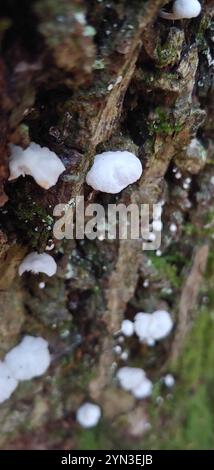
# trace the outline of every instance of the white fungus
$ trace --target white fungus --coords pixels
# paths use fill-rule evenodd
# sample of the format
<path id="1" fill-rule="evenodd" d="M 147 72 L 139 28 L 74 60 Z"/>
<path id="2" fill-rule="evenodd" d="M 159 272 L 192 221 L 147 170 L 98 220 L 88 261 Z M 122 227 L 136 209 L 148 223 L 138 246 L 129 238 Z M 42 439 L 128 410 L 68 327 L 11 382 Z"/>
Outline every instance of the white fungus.
<path id="1" fill-rule="evenodd" d="M 164 384 L 169 388 L 173 387 L 175 383 L 175 379 L 174 378 L 171 374 L 167 374 L 164 378 Z"/>
<path id="2" fill-rule="evenodd" d="M 127 319 L 125 320 L 123 320 L 121 326 L 121 332 L 125 335 L 123 336 L 131 337 L 134 333 L 134 326 L 133 322 Z"/>
<path id="3" fill-rule="evenodd" d="M 122 353 L 122 349 L 121 346 L 117 345 L 113 348 L 113 349 L 115 353 L 119 355 L 120 354 Z"/>
<path id="4" fill-rule="evenodd" d="M 90 428 L 96 426 L 101 416 L 101 410 L 99 406 L 88 402 L 84 404 L 77 410 L 77 412 L 76 417 L 77 421 L 82 427 L 86 428 Z"/>
<path id="5" fill-rule="evenodd" d="M 45 282 L 40 282 L 39 284 L 39 288 L 42 289 L 46 288 L 45 287 Z"/>
<path id="6" fill-rule="evenodd" d="M 147 343 L 152 337 L 150 339 L 149 332 L 149 327 L 151 320 L 151 315 L 153 314 L 143 313 L 145 312 L 140 312 L 135 315 L 135 322 L 134 324 L 135 332 L 141 341 Z"/>
<path id="7" fill-rule="evenodd" d="M 163 310 L 157 310 L 151 314 L 140 312 L 135 316 L 135 331 L 140 340 L 153 347 L 155 341 L 162 339 L 167 336 L 170 332 L 172 328 L 173 324 L 171 317 L 169 313 Z"/>
<path id="8" fill-rule="evenodd" d="M 145 376 L 145 372 L 142 369 L 133 367 L 123 367 L 118 370 L 117 374 L 117 378 L 120 384 L 121 388 L 122 388 L 127 391 L 132 391 L 141 384 Z"/>
<path id="9" fill-rule="evenodd" d="M 57 155 L 46 147 L 43 147 L 33 142 L 24 150 L 19 146 L 10 144 L 11 154 L 9 161 L 10 174 L 9 181 L 13 180 L 21 176 L 30 175 L 34 178 L 38 185 L 45 189 L 48 189 L 56 184 L 60 174 L 64 172 L 65 168 L 63 164 Z"/>
<path id="10" fill-rule="evenodd" d="M 5 355 L 5 363 L 12 375 L 16 380 L 28 380 L 40 376 L 45 373 L 49 366 L 51 360 L 47 341 L 40 337 L 35 337 L 26 335 L 20 343 Z"/>
<path id="11" fill-rule="evenodd" d="M 159 14 L 162 18 L 169 20 L 176 20 L 188 18 L 192 18 L 196 17 L 200 14 L 201 10 L 201 5 L 199 1 L 197 0 L 177 0 L 173 3 L 172 12 L 172 13 L 165 12 L 164 10 L 161 10 Z"/>
<path id="12" fill-rule="evenodd" d="M 43 273 L 47 274 L 50 278 L 52 276 L 56 273 L 57 269 L 57 266 L 55 261 L 53 257 L 50 255 L 46 253 L 42 253 L 40 254 L 36 252 L 32 252 L 26 256 L 20 265 L 18 271 L 20 276 L 26 271 L 30 271 L 34 273 L 34 274 Z"/>
<path id="13" fill-rule="evenodd" d="M 95 156 L 94 162 L 86 177 L 87 184 L 99 191 L 115 194 L 120 192 L 126 187 L 139 179 L 142 173 L 142 166 L 140 161 L 134 154 L 127 151 L 109 151 L 102 153 Z"/>
<path id="14" fill-rule="evenodd" d="M 180 179 L 182 176 L 181 172 L 179 171 L 178 170 L 175 174 L 175 178 L 178 179 Z"/>
<path id="15" fill-rule="evenodd" d="M 0 403 L 2 403 L 10 397 L 16 388 L 18 384 L 17 380 L 12 375 L 10 370 L 4 362 L 0 361 Z"/>
<path id="16" fill-rule="evenodd" d="M 162 251 L 158 249 L 156 252 L 156 256 L 160 257 L 161 255 L 162 257 Z"/>
<path id="17" fill-rule="evenodd" d="M 169 229 L 171 233 L 176 233 L 177 232 L 177 228 L 176 224 L 172 223 L 172 225 L 171 223 Z"/>
<path id="18" fill-rule="evenodd" d="M 141 399 L 146 398 L 150 396 L 152 392 L 153 386 L 152 382 L 146 377 L 144 377 L 144 378 L 140 384 L 133 390 L 133 394 L 136 399 Z"/>
<path id="19" fill-rule="evenodd" d="M 151 381 L 147 378 L 145 373 L 143 369 L 132 367 L 123 367 L 118 370 L 117 374 L 117 378 L 119 381 L 121 387 L 125 390 L 131 392 L 136 399 L 142 399 L 147 397 L 151 395 L 153 386 Z"/>
<path id="20" fill-rule="evenodd" d="M 122 359 L 120 360 L 126 361 L 127 361 L 127 360 L 129 356 L 129 355 L 128 351 L 123 351 L 121 354 L 120 358 Z"/>

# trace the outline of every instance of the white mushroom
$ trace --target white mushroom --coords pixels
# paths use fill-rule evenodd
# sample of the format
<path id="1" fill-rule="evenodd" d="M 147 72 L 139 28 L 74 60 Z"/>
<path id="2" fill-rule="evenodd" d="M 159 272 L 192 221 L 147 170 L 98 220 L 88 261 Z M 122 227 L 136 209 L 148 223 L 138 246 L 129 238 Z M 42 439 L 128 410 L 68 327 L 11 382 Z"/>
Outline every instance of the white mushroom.
<path id="1" fill-rule="evenodd" d="M 172 13 L 165 12 L 164 10 L 160 10 L 159 15 L 161 17 L 168 20 L 178 20 L 188 18 L 186 19 L 197 17 L 201 12 L 201 5 L 199 1 L 197 0 L 176 0 L 173 5 L 172 12 Z"/>
<path id="2" fill-rule="evenodd" d="M 9 161 L 10 174 L 9 181 L 13 180 L 21 176 L 30 175 L 34 178 L 38 185 L 45 189 L 48 189 L 56 184 L 60 174 L 64 172 L 65 168 L 63 164 L 57 155 L 46 147 L 43 147 L 33 142 L 24 150 L 19 146 L 10 144 L 11 154 Z"/>
<path id="3" fill-rule="evenodd" d="M 152 313 L 152 320 L 150 326 L 150 332 L 151 336 L 154 340 L 158 340 L 162 339 L 167 336 L 170 332 L 173 326 L 173 323 L 170 314 L 166 311 L 162 310 L 158 310 Z"/>
<path id="4" fill-rule="evenodd" d="M 96 155 L 93 164 L 86 177 L 86 183 L 95 189 L 103 192 L 115 194 L 118 193 L 126 187 L 139 179 L 142 173 L 142 166 L 140 161 L 134 154 L 127 151 L 109 151 Z"/>
<path id="5" fill-rule="evenodd" d="M 173 387 L 175 383 L 175 379 L 174 378 L 171 374 L 167 374 L 164 378 L 164 383 L 168 388 L 172 388 Z"/>
<path id="6" fill-rule="evenodd" d="M 127 319 L 125 320 L 123 320 L 121 324 L 121 332 L 125 335 L 123 336 L 131 337 L 133 335 L 134 331 L 134 326 L 133 322 Z"/>
<path id="7" fill-rule="evenodd" d="M 125 390 L 128 391 L 132 391 L 141 384 L 145 376 L 145 372 L 142 369 L 133 367 L 123 367 L 118 370 L 117 375 L 116 375 L 121 387 Z"/>
<path id="8" fill-rule="evenodd" d="M 177 225 L 174 223 L 170 224 L 170 225 L 169 229 L 171 233 L 176 233 L 177 231 Z"/>
<path id="9" fill-rule="evenodd" d="M 152 382 L 146 377 L 144 377 L 144 378 L 140 384 L 133 390 L 133 394 L 136 399 L 141 399 L 146 398 L 150 396 L 152 392 L 153 386 Z"/>
<path id="10" fill-rule="evenodd" d="M 10 370 L 4 362 L 0 361 L 0 403 L 2 403 L 10 397 L 16 388 L 18 384 L 17 380 L 14 378 Z"/>
<path id="11" fill-rule="evenodd" d="M 20 265 L 18 271 L 20 276 L 26 271 L 30 271 L 36 274 L 40 273 L 44 273 L 50 277 L 54 275 L 55 274 L 57 270 L 57 266 L 55 261 L 53 257 L 50 255 L 46 253 L 42 253 L 40 254 L 36 252 L 32 252 L 26 256 Z"/>
<path id="12" fill-rule="evenodd" d="M 151 314 L 140 312 L 135 316 L 135 323 L 134 325 L 136 334 L 142 342 L 144 342 L 151 346 L 154 345 L 155 341 L 162 339 L 168 335 L 173 327 L 173 323 L 170 314 L 166 311 L 162 310 L 158 310 Z"/>
<path id="13" fill-rule="evenodd" d="M 20 343 L 5 355 L 5 363 L 12 375 L 16 380 L 28 380 L 40 376 L 45 373 L 49 366 L 51 361 L 50 354 L 48 349 L 48 345 L 47 341 L 40 337 L 35 337 L 26 335 Z"/>
<path id="14" fill-rule="evenodd" d="M 82 427 L 86 428 L 90 428 L 96 426 L 101 416 L 101 410 L 99 406 L 88 402 L 87 402 L 81 406 L 78 410 L 76 416 L 77 421 Z"/>
<path id="15" fill-rule="evenodd" d="M 152 338 L 150 335 L 149 327 L 152 319 L 152 314 L 145 313 L 141 312 L 140 312 L 135 315 L 135 320 L 134 324 L 135 332 L 142 342 L 144 342 L 148 343 Z"/>
<path id="16" fill-rule="evenodd" d="M 147 378 L 145 373 L 143 369 L 132 367 L 123 367 L 118 370 L 117 374 L 117 378 L 119 381 L 121 387 L 125 390 L 131 392 L 136 399 L 142 399 L 147 397 L 151 395 L 153 386 L 151 381 Z"/>

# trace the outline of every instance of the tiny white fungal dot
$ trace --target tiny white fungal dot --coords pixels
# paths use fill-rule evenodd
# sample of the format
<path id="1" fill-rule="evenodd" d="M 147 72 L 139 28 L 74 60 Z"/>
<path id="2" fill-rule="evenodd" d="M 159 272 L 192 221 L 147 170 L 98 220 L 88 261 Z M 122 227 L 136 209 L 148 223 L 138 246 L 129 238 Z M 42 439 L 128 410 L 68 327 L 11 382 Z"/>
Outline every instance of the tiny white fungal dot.
<path id="1" fill-rule="evenodd" d="M 170 232 L 172 233 L 176 233 L 177 232 L 177 228 L 176 224 L 172 223 L 169 228 Z"/>
<path id="2" fill-rule="evenodd" d="M 39 288 L 42 289 L 44 289 L 45 285 L 45 282 L 40 282 L 39 284 Z"/>
<path id="3" fill-rule="evenodd" d="M 129 355 L 128 351 L 123 351 L 120 357 L 122 359 L 120 360 L 126 361 L 128 359 Z"/>
<path id="4" fill-rule="evenodd" d="M 117 345 L 114 347 L 114 352 L 117 354 L 121 354 L 122 350 L 121 346 Z"/>
<path id="5" fill-rule="evenodd" d="M 162 255 L 162 251 L 161 250 L 157 250 L 156 252 L 156 256 L 160 257 Z"/>
<path id="6" fill-rule="evenodd" d="M 174 377 L 170 374 L 167 374 L 164 378 L 164 382 L 166 386 L 170 388 L 174 386 L 175 382 L 175 381 Z"/>
<path id="7" fill-rule="evenodd" d="M 124 337 L 123 336 L 119 336 L 118 339 L 118 343 L 120 343 L 120 344 L 124 342 Z"/>
<path id="8" fill-rule="evenodd" d="M 134 326 L 133 322 L 127 319 L 128 320 L 123 320 L 121 326 L 121 331 L 125 336 L 129 337 L 133 335 L 134 331 Z"/>

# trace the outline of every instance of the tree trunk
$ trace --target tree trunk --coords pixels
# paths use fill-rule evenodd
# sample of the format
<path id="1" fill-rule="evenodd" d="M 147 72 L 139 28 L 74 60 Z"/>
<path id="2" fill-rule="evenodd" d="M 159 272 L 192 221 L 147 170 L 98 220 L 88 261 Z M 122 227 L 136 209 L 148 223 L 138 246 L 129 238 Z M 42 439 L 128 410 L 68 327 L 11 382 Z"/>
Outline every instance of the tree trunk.
<path id="1" fill-rule="evenodd" d="M 42 377 L 21 383 L 8 401 L 0 405 L 0 448 L 25 449 L 135 448 L 142 445 L 142 435 L 144 448 L 185 448 L 212 447 L 214 436 L 214 420 L 209 419 L 211 390 L 213 383 L 211 372 L 214 350 L 212 344 L 213 327 L 211 314 L 213 305 L 212 284 L 214 277 L 213 236 L 214 167 L 213 162 L 213 17 L 214 9 L 212 0 L 202 1 L 202 14 L 193 20 L 168 21 L 157 16 L 165 0 L 22 0 L 2 0 L 0 16 L 0 89 L 1 93 L 0 138 L 0 358 L 20 341 L 23 335 L 43 336 L 49 343 L 52 360 L 48 372 Z M 163 201 L 161 249 L 157 251 L 142 251 L 142 240 L 74 239 L 56 240 L 53 233 L 55 205 L 64 203 L 71 208 L 77 196 L 84 196 L 85 208 L 92 202 L 103 204 L 154 204 Z M 143 174 L 139 181 L 116 195 L 100 193 L 87 186 L 85 178 L 95 155 L 107 150 L 127 150 L 136 154 L 142 162 Z M 43 189 L 29 176 L 8 182 L 10 143 L 26 148 L 32 141 L 53 151 L 59 156 L 66 169 L 55 186 L 48 190 Z M 152 312 L 159 309 L 170 311 L 174 324 L 172 333 L 152 348 L 140 343 L 135 336 L 124 339 L 119 346 L 129 354 L 126 363 L 118 354 L 118 332 L 124 318 L 133 319 L 137 312 Z M 154 385 L 152 398 L 136 402 L 130 394 L 120 389 L 115 379 L 116 368 L 125 365 L 143 367 Z M 55 257 L 58 273 L 52 277 L 27 273 L 20 277 L 17 270 L 25 255 L 31 251 L 46 252 Z M 101 424 L 89 431 L 81 428 L 75 418 L 76 410 L 85 401 L 97 402 L 102 410 Z M 170 371 L 177 379 L 173 394 L 165 389 L 161 378 Z M 203 414 L 206 432 L 203 438 L 199 430 Z M 192 397 L 188 406 L 184 398 L 191 390 Z M 180 433 L 180 438 L 173 438 L 177 429 Z"/>

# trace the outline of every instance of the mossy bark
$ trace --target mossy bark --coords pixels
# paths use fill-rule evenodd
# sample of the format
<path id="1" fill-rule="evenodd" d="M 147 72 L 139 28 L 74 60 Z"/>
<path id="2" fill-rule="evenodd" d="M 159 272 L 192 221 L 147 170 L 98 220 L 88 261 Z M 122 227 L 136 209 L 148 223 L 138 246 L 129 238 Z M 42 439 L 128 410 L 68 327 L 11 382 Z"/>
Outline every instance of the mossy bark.
<path id="1" fill-rule="evenodd" d="M 202 13 L 197 19 L 172 22 L 159 19 L 158 11 L 166 2 L 162 0 L 37 0 L 33 1 L 3 0 L 1 4 L 0 31 L 1 54 L 0 65 L 1 112 L 0 117 L 0 218 L 0 359 L 26 333 L 43 336 L 49 341 L 53 362 L 47 375 L 39 379 L 22 383 L 10 399 L 0 406 L 0 448 L 119 448 L 121 437 L 129 448 L 138 446 L 148 427 L 148 421 L 154 420 L 154 433 L 158 433 L 163 418 L 170 430 L 170 410 L 156 410 L 155 397 L 151 403 L 138 404 L 125 392 L 118 390 L 113 378 L 115 365 L 123 363 L 114 353 L 115 337 L 124 316 L 131 319 L 137 311 L 151 311 L 163 307 L 171 311 L 175 324 L 174 333 L 153 350 L 139 344 L 136 339 L 127 340 L 124 348 L 129 350 L 129 365 L 137 364 L 144 367 L 158 388 L 161 375 L 171 367 L 182 376 L 178 362 L 190 327 L 196 320 L 196 312 L 204 297 L 209 298 L 211 311 L 213 301 L 208 282 L 204 296 L 199 296 L 209 250 L 211 254 L 209 278 L 213 277 L 212 246 L 214 184 L 213 145 L 213 1 L 202 1 Z M 142 241 L 78 240 L 53 240 L 54 208 L 59 203 L 72 204 L 74 196 L 84 195 L 86 205 L 92 201 L 103 203 L 154 203 L 164 200 L 161 258 L 152 252 L 142 252 Z M 139 182 L 129 187 L 116 197 L 98 193 L 85 185 L 85 177 L 95 154 L 106 149 L 126 149 L 134 152 L 142 160 L 143 174 Z M 58 153 L 66 169 L 55 187 L 45 192 L 29 177 L 8 183 L 9 142 L 26 147 L 32 140 Z M 59 267 L 53 279 L 47 279 L 42 275 L 17 277 L 17 267 L 26 253 L 35 249 L 41 252 L 54 242 L 52 253 Z M 75 412 L 79 405 L 88 397 L 99 403 L 103 411 L 102 423 L 97 432 L 82 432 L 75 421 Z M 198 141 L 196 150 L 191 154 L 186 151 L 190 143 L 196 137 Z M 148 446 L 167 447 L 157 436 L 157 441 L 148 440 Z M 177 232 L 173 234 L 168 230 L 172 223 L 176 224 Z M 181 178 L 176 179 L 174 168 L 181 173 Z M 191 177 L 191 184 L 187 187 L 184 180 Z M 38 288 L 41 281 L 45 282 L 45 289 Z M 202 352 L 206 342 L 200 340 Z"/>

